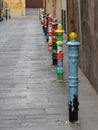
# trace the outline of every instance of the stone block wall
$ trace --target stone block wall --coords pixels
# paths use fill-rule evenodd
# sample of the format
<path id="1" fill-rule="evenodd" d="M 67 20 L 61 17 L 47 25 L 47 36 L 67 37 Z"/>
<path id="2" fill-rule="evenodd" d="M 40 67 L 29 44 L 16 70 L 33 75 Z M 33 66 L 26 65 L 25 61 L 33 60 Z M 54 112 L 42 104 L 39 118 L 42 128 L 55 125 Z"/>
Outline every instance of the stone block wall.
<path id="1" fill-rule="evenodd" d="M 8 7 L 9 9 L 10 7 L 11 16 L 24 16 L 25 14 L 25 0 L 6 0 Z"/>
<path id="2" fill-rule="evenodd" d="M 51 14 L 53 18 L 54 17 L 59 21 L 57 22 L 61 23 L 61 16 L 62 4 L 62 0 L 46 0 L 46 12 Z"/>

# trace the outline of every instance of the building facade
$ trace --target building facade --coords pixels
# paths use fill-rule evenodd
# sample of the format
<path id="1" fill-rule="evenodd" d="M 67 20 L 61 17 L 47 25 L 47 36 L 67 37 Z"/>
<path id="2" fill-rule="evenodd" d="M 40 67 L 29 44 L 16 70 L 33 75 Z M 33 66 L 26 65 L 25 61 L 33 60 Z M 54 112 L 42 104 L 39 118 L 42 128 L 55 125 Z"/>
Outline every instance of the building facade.
<path id="1" fill-rule="evenodd" d="M 6 4 L 5 0 L 0 0 L 0 9 L 3 10 L 6 6 L 7 8 L 7 2 Z"/>
<path id="2" fill-rule="evenodd" d="M 3 7 L 3 0 L 0 0 L 0 9 L 4 8 Z"/>
<path id="3" fill-rule="evenodd" d="M 42 8 L 43 6 L 43 0 L 26 0 L 26 8 Z"/>
<path id="4" fill-rule="evenodd" d="M 10 10 L 11 16 L 25 16 L 25 0 L 5 0 L 7 3 L 8 7 Z"/>
<path id="5" fill-rule="evenodd" d="M 51 17 L 54 17 L 58 19 L 58 22 L 61 22 L 61 14 L 62 6 L 62 2 L 61 1 L 63 0 L 59 1 L 61 0 L 50 0 L 46 1 L 48 0 L 43 0 L 43 2 L 44 4 L 45 2 L 44 7 L 47 13 L 49 13 L 53 16 Z"/>
<path id="6" fill-rule="evenodd" d="M 43 0 L 5 0 L 7 3 L 8 7 L 10 10 L 11 16 L 25 16 L 26 14 L 26 8 L 42 8 L 43 6 Z"/>
<path id="7" fill-rule="evenodd" d="M 74 0 L 75 16 L 75 28 L 79 35 L 80 41 L 81 39 L 80 53 L 80 67 L 81 69 L 85 74 L 89 80 L 93 85 L 97 91 L 98 93 L 98 34 L 98 16 L 98 0 L 93 0 L 95 1 L 89 0 Z M 78 8 L 77 6 L 78 4 Z"/>

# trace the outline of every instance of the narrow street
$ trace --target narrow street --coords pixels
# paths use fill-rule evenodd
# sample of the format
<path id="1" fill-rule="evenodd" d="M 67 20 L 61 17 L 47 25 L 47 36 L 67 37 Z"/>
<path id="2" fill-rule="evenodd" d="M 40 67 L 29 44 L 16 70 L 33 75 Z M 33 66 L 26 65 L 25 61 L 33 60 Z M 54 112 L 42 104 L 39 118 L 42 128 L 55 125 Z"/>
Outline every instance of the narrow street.
<path id="1" fill-rule="evenodd" d="M 29 128 L 27 127 L 31 127 L 32 130 L 37 130 L 37 129 L 42 127 L 43 130 L 50 124 L 53 130 L 54 129 L 60 128 L 56 124 L 60 125 L 59 124 L 59 120 L 64 122 L 67 118 L 66 113 L 67 115 L 66 108 L 66 99 L 67 101 L 66 94 L 66 89 L 64 86 L 64 84 L 60 84 L 56 83 L 56 68 L 52 66 L 51 55 L 48 51 L 47 47 L 40 23 L 40 22 L 37 17 L 27 16 L 29 17 L 20 18 L 14 18 L 1 24 L 0 25 L 0 130 L 13 130 L 17 128 L 21 128 L 18 130 L 24 130 Z"/>
<path id="2" fill-rule="evenodd" d="M 98 115 L 98 100 L 94 101 L 98 96 L 95 91 L 80 70 L 79 71 L 80 84 L 79 87 L 79 98 L 80 102 L 79 111 L 79 116 L 80 124 L 66 124 L 66 121 L 68 121 L 68 108 L 67 104 L 68 100 L 67 71 L 68 67 L 67 66 L 68 62 L 67 57 L 67 52 L 65 52 L 64 64 L 65 70 L 64 78 L 64 83 L 57 83 L 56 81 L 57 77 L 56 72 L 56 67 L 52 65 L 51 53 L 48 52 L 48 48 L 38 16 L 32 15 L 34 16 L 17 17 L 7 21 L 0 23 L 0 130 L 97 130 L 98 126 L 98 117 L 95 115 Z M 65 45 L 64 48 L 65 50 Z"/>

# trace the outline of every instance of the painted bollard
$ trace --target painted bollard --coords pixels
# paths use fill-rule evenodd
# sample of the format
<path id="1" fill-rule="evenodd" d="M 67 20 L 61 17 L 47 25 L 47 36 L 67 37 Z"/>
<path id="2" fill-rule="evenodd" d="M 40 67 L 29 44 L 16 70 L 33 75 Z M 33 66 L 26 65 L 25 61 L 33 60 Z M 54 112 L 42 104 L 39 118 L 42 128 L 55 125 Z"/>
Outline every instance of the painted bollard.
<path id="1" fill-rule="evenodd" d="M 57 65 L 57 59 L 56 54 L 57 56 L 57 50 L 56 37 L 56 32 L 55 32 L 57 29 L 57 24 L 58 26 L 56 19 L 54 17 L 52 24 L 52 63 L 53 65 Z"/>
<path id="2" fill-rule="evenodd" d="M 58 83 L 63 82 L 64 82 L 63 76 L 64 72 L 64 68 L 60 67 L 57 67 L 57 82 L 60 82 Z"/>
<path id="3" fill-rule="evenodd" d="M 63 46 L 64 42 L 62 41 L 58 41 L 56 42 L 57 46 L 57 60 L 58 66 L 63 66 L 64 53 L 63 52 Z M 61 55 L 62 58 L 59 58 L 59 55 Z M 59 53 L 60 53 L 61 54 L 59 54 Z"/>
<path id="4" fill-rule="evenodd" d="M 40 8 L 39 13 L 39 18 L 41 22 L 42 26 L 43 25 L 43 21 L 44 9 L 42 8 Z"/>
<path id="5" fill-rule="evenodd" d="M 3 21 L 2 10 L 0 8 L 0 22 Z"/>
<path id="6" fill-rule="evenodd" d="M 45 36 L 46 40 L 47 43 L 48 41 L 48 14 L 45 14 L 44 17 L 43 23 Z"/>
<path id="7" fill-rule="evenodd" d="M 41 22 L 41 7 L 39 10 L 39 19 Z"/>
<path id="8" fill-rule="evenodd" d="M 62 80 L 56 80 L 59 82 L 64 82 L 63 77 L 64 70 L 63 65 L 64 54 L 63 51 L 63 36 L 64 30 L 62 29 L 62 25 L 60 24 L 58 24 L 57 29 L 55 32 L 56 32 L 56 38 L 57 42 L 56 40 L 57 48 L 57 65 L 58 65 L 57 69 L 58 73 L 56 74 L 59 74 L 59 70 L 58 72 L 59 68 L 61 70 L 62 67 L 63 73 L 60 72 L 60 76 L 62 77 Z"/>
<path id="9" fill-rule="evenodd" d="M 51 52 L 52 52 L 52 23 L 53 19 L 52 19 L 51 15 L 49 15 L 48 20 L 48 51 Z"/>
<path id="10" fill-rule="evenodd" d="M 77 37 L 77 33 L 73 32 L 71 34 L 70 32 L 69 38 L 70 36 L 70 41 L 65 44 L 69 47 L 68 48 L 69 52 L 68 53 L 69 61 L 68 59 L 69 63 L 69 75 L 68 79 L 69 93 L 69 102 L 68 100 L 69 108 L 69 122 L 74 122 L 78 121 L 78 108 L 79 104 L 78 99 L 78 82 L 79 84 L 78 77 L 78 48 L 80 44 L 80 42 L 76 41 Z"/>

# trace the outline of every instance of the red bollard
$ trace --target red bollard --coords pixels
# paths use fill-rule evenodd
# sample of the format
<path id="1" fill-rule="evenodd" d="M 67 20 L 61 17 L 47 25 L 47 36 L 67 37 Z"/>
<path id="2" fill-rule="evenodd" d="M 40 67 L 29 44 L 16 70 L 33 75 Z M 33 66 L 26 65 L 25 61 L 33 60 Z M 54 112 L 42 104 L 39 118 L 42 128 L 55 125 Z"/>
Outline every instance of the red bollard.
<path id="1" fill-rule="evenodd" d="M 49 15 L 48 22 L 48 51 L 51 52 L 52 52 L 52 20 L 53 20 L 51 16 L 52 15 Z"/>
<path id="2" fill-rule="evenodd" d="M 64 58 L 64 53 L 62 52 L 57 52 L 57 60 L 63 60 Z"/>
<path id="3" fill-rule="evenodd" d="M 52 62 L 53 65 L 57 65 L 57 50 L 56 37 L 56 32 L 55 32 L 57 29 L 57 25 L 58 25 L 56 20 L 55 17 L 52 23 L 52 60 L 53 64 Z"/>

